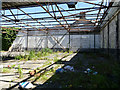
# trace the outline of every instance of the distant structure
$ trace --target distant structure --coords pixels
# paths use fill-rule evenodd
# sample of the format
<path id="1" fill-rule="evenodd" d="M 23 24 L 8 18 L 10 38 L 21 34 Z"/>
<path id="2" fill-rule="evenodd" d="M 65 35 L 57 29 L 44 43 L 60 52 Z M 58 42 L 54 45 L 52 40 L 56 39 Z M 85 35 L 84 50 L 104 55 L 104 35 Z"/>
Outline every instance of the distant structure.
<path id="1" fill-rule="evenodd" d="M 84 32 L 88 31 L 87 32 L 91 31 L 94 26 L 91 26 L 94 25 L 92 22 L 86 20 L 85 14 L 84 12 L 80 14 L 76 17 L 79 17 L 79 19 L 74 22 L 74 23 L 70 25 L 70 33 L 67 33 L 67 32 L 67 30 L 66 30 L 62 27 L 61 27 L 58 25 L 54 27 L 51 27 L 49 28 L 54 30 L 49 30 L 48 32 L 53 35 L 54 35 L 55 39 L 56 37 L 59 42 L 60 39 L 66 32 L 67 34 L 62 39 L 59 45 L 59 43 L 56 44 L 56 41 L 47 34 L 41 31 L 35 31 L 35 29 L 28 29 L 28 34 L 26 34 L 19 32 L 17 36 L 18 36 L 13 43 L 10 49 L 12 51 L 19 51 L 30 50 L 34 49 L 39 51 L 42 48 L 51 48 L 55 50 L 61 50 L 61 49 L 60 44 L 65 48 L 65 49 L 69 49 L 73 51 L 76 51 L 81 49 L 90 48 L 94 48 L 94 35 L 93 33 L 87 34 L 89 33 L 80 33 L 80 31 L 86 31 Z M 96 33 L 95 37 L 96 39 L 96 43 L 95 41 L 96 47 L 96 48 L 100 48 L 100 34 L 98 33 Z M 91 25 L 89 26 L 88 24 L 93 24 Z M 90 28 L 88 29 L 83 29 L 85 28 Z M 80 30 L 75 30 L 75 29 L 79 29 Z M 23 29 L 24 31 L 24 28 Z M 59 30 L 56 30 L 57 29 Z"/>

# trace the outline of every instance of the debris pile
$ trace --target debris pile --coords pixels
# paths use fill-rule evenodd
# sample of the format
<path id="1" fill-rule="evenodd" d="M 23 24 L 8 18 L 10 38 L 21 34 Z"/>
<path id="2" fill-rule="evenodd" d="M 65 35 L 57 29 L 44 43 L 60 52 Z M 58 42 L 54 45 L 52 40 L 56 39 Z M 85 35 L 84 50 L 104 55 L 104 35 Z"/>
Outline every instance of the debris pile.
<path id="1" fill-rule="evenodd" d="M 25 89 L 29 89 L 33 88 L 33 84 L 29 82 L 23 82 L 19 84 L 19 88 Z"/>
<path id="2" fill-rule="evenodd" d="M 63 68 L 58 68 L 56 71 L 56 73 L 61 73 L 69 71 L 74 72 L 74 68 L 71 66 L 68 65 Z"/>
<path id="3" fill-rule="evenodd" d="M 58 68 L 56 71 L 56 73 L 63 73 L 65 70 L 61 68 Z"/>
<path id="4" fill-rule="evenodd" d="M 74 68 L 73 67 L 68 65 L 69 66 L 65 66 L 64 69 L 70 71 L 74 72 Z"/>
<path id="5" fill-rule="evenodd" d="M 89 68 L 88 68 L 83 72 L 85 73 L 89 75 L 89 74 L 93 74 L 94 75 L 98 74 L 98 72 L 94 71 Z M 95 68 L 94 66 L 93 68 Z"/>
<path id="6" fill-rule="evenodd" d="M 36 70 L 32 71 L 29 72 L 30 76 L 34 76 L 36 74 Z"/>

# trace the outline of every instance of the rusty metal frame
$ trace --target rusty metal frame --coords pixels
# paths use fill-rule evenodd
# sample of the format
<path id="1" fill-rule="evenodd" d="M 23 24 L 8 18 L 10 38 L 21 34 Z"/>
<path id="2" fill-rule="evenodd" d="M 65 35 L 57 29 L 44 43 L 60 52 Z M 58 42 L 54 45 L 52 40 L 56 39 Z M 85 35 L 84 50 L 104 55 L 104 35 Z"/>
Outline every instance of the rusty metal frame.
<path id="1" fill-rule="evenodd" d="M 69 28 L 66 28 L 62 23 L 61 25 L 61 21 L 60 23 L 56 18 L 52 16 L 53 15 L 49 13 L 41 4 L 37 2 L 35 2 L 39 4 L 37 5 L 40 5 L 48 14 L 52 17 L 63 27 L 64 27 L 64 29 L 68 31 L 68 32 L 64 34 L 60 40 L 57 42 L 60 42 L 65 35 L 69 32 Z M 62 14 L 61 12 L 60 12 L 63 18 L 64 18 Z M 58 9 L 58 10 L 60 9 L 56 6 Z M 52 47 L 53 48 L 56 44 Z M 55 15 L 55 14 L 54 13 L 54 15 Z M 64 19 L 64 20 L 65 20 L 66 19 Z M 66 23 L 67 23 L 67 22 L 66 21 Z"/>
<path id="2" fill-rule="evenodd" d="M 48 28 L 44 25 L 39 22 L 38 22 L 39 21 L 35 19 L 31 16 L 26 13 L 22 10 L 18 8 L 18 9 L 24 13 L 28 16 L 32 18 L 33 20 L 38 21 L 36 22 L 40 24 L 41 24 L 41 25 L 46 27 L 46 29 L 44 31 L 42 28 L 42 32 L 43 31 L 51 36 L 56 42 L 57 43 L 61 46 L 64 51 L 65 49 L 59 42 L 56 38 L 47 31 L 49 28 Z M 40 29 L 35 28 L 38 30 Z"/>
<path id="3" fill-rule="evenodd" d="M 62 11 L 60 12 L 67 12 L 74 11 L 83 10 L 81 11 L 86 10 L 95 9 L 99 9 L 99 7 L 95 7 L 85 8 L 75 9 L 65 10 L 63 8 L 59 7 L 64 10 L 60 10 Z M 36 12 L 34 13 L 26 13 L 30 15 L 33 14 L 44 14 L 48 12 Z M 20 15 L 25 15 L 23 14 L 14 14 L 15 16 Z M 54 11 L 54 13 L 59 12 L 59 11 Z M 48 11 L 51 13 L 53 13 L 53 11 Z M 8 15 L 6 16 L 13 16 L 10 14 Z M 105 8 L 103 7 L 102 7 L 103 9 Z"/>
<path id="4" fill-rule="evenodd" d="M 68 26 L 67 25 L 68 29 L 67 32 L 60 38 L 59 42 L 63 39 L 66 34 L 69 33 L 69 43 L 68 41 L 69 45 L 69 51 L 70 49 L 70 26 L 65 18 L 59 8 L 55 2 L 55 4 L 56 6 L 64 20 Z M 54 46 L 55 46 L 55 45 L 54 44 Z"/>
<path id="5" fill-rule="evenodd" d="M 63 39 L 63 37 L 69 32 L 67 32 L 64 34 L 63 35 L 60 39 L 59 42 Z M 56 17 L 52 4 L 51 5 L 53 12 L 55 19 Z M 57 43 L 56 43 L 51 47 L 54 48 Z M 58 8 L 60 7 L 55 6 Z M 66 24 L 68 25 L 67 21 Z M 65 19 L 64 21 L 66 21 Z M 60 11 L 60 10 L 59 9 L 59 11 Z M 64 23 L 64 25 L 65 25 L 65 24 Z"/>
<path id="6" fill-rule="evenodd" d="M 101 25 L 105 18 L 110 7 L 112 7 L 113 3 L 114 2 L 110 2 L 108 6 L 107 11 L 106 9 L 101 19 L 100 20 L 99 25 Z M 112 0 L 112 1 L 113 1 L 114 0 Z"/>
<path id="7" fill-rule="evenodd" d="M 60 42 L 64 36 L 69 32 L 74 31 L 72 30 L 77 30 L 77 29 L 71 29 L 69 23 L 68 24 L 67 20 L 82 21 L 95 21 L 94 25 L 95 27 L 96 25 L 98 29 L 99 24 L 100 26 L 103 21 L 107 13 L 108 9 L 112 7 L 113 2 L 111 2 L 110 1 L 109 6 L 103 5 L 104 0 L 102 0 L 101 4 L 92 3 L 87 1 L 79 0 L 80 1 L 88 4 L 95 5 L 99 6 L 100 7 L 85 8 L 79 9 L 75 9 L 77 8 L 70 10 L 65 10 L 62 8 L 57 6 L 57 3 L 49 3 L 49 1 L 47 5 L 47 3 L 44 4 L 46 4 L 46 8 L 45 8 L 38 2 L 36 2 L 37 4 L 43 8 L 45 12 L 29 13 L 24 12 L 23 10 L 17 7 L 16 8 L 24 13 L 22 14 L 14 14 L 10 8 L 8 6 L 8 8 L 10 11 L 12 15 L 2 15 L 6 18 L 7 18 L 9 19 L 4 21 L 3 19 L 3 22 L 8 21 L 6 22 L 12 22 L 13 24 L 15 24 L 21 27 L 25 27 L 18 24 L 23 24 L 30 27 L 35 29 L 38 30 L 42 31 L 46 33 L 52 37 L 56 42 L 54 46 L 53 44 L 53 48 L 56 44 L 59 44 L 65 51 L 65 49 L 60 43 Z M 67 33 L 65 33 L 59 41 L 52 35 L 47 31 L 50 30 L 55 30 L 53 29 L 47 28 L 49 27 L 45 25 L 38 21 L 41 18 L 34 18 L 31 16 L 29 15 L 32 14 L 37 14 L 39 13 L 47 13 L 52 17 L 47 17 L 47 18 L 51 18 L 55 20 L 56 21 L 50 21 L 52 22 L 56 22 L 60 23 L 58 25 L 61 27 L 56 27 L 55 31 L 56 30 L 60 30 L 56 28 L 58 28 L 63 27 L 64 29 L 62 30 L 67 30 Z M 66 12 L 71 13 L 68 11 L 72 11 L 74 10 L 86 10 L 88 11 L 83 11 L 86 13 L 94 11 L 99 10 L 97 14 L 95 15 L 97 15 L 96 20 L 93 19 L 93 18 L 90 20 L 77 19 L 74 17 L 73 16 L 79 15 L 82 12 L 78 13 L 65 16 L 62 13 L 62 12 Z M 30 25 L 26 23 L 22 22 L 22 20 L 29 20 L 27 19 L 22 19 L 16 23 L 17 18 L 15 16 L 18 15 L 26 15 L 30 17 L 32 19 L 30 20 L 37 21 L 34 23 L 38 23 L 40 24 L 36 26 L 44 26 L 44 29 L 39 29 L 34 26 L 36 25 Z M 91 28 L 91 27 L 84 28 L 84 26 L 91 26 L 91 24 L 84 24 L 86 25 L 81 25 L 78 27 L 82 27 L 78 29 L 78 31 L 80 31 L 80 29 L 85 29 L 87 30 L 83 30 L 85 31 L 90 31 L 88 30 L 87 29 L 93 29 L 95 31 L 96 31 L 96 27 Z M 61 14 L 61 17 L 56 17 L 55 13 L 58 12 Z M 62 19 L 65 22 L 67 23 L 63 25 L 58 19 Z M 53 7 L 52 4 L 54 4 L 57 8 L 58 10 L 56 11 L 55 12 Z M 48 5 L 50 5 L 51 4 L 52 11 L 51 12 L 47 6 Z M 101 9 L 107 9 L 104 13 L 100 13 Z M 13 19 L 9 18 L 8 16 L 12 16 L 15 18 Z M 45 21 L 46 18 L 43 19 L 45 23 L 48 21 Z M 102 18 L 99 18 L 99 16 L 102 15 Z M 74 19 L 70 19 L 71 17 L 71 15 Z M 54 16 L 51 14 L 52 12 L 54 15 Z M 15 21 L 15 23 L 13 23 L 12 21 Z M 99 19 L 101 20 L 99 22 L 98 18 Z M 48 24 L 51 25 L 55 25 L 53 24 Z M 69 37 L 70 39 L 70 35 L 69 33 Z M 69 43 L 70 45 L 70 41 L 69 39 Z M 95 24 L 98 23 L 98 25 Z M 59 9 L 61 8 L 62 10 Z M 90 14 L 93 15 L 95 14 Z M 78 26 L 73 26 L 76 27 Z M 32 23 L 31 21 L 30 23 Z M 88 9 L 90 10 L 87 10 Z M 41 19 L 42 21 L 42 18 Z M 95 32 L 94 33 L 95 35 Z M 94 39 L 95 41 L 95 38 Z M 95 48 L 95 45 L 94 46 Z"/>
<path id="8" fill-rule="evenodd" d="M 22 22 L 20 23 L 23 24 L 27 26 L 29 26 L 35 29 L 43 31 L 46 33 L 47 33 L 46 28 L 45 30 L 36 28 L 32 26 Z M 65 49 L 58 41 L 54 36 L 49 33 L 48 34 L 52 37 L 53 37 L 54 40 L 58 43 L 59 43 L 59 44 L 62 48 L 64 51 Z M 13 20 L 10 18 L 9 18 L 9 19 Z M 32 17 L 31 16 L 31 18 L 32 18 Z M 34 21 L 34 18 L 33 19 Z M 16 23 L 15 22 L 15 24 L 16 24 Z"/>

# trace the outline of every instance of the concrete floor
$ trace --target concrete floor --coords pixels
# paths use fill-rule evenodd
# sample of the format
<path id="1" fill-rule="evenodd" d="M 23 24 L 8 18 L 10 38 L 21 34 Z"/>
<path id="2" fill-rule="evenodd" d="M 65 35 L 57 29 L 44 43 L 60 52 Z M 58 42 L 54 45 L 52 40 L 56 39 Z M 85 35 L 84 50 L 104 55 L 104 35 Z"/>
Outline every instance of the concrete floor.
<path id="1" fill-rule="evenodd" d="M 61 64 L 75 66 L 77 65 L 80 61 L 82 65 L 80 65 L 76 67 L 73 68 L 75 68 L 75 72 L 84 72 L 85 69 L 88 68 L 88 67 L 90 63 L 94 65 L 97 64 L 104 62 L 109 62 L 111 58 L 111 57 L 106 56 L 105 54 L 95 53 L 91 52 L 93 53 L 87 52 L 88 53 L 81 52 L 79 53 L 74 53 L 66 57 L 64 57 L 65 55 L 65 53 L 59 53 L 58 56 L 59 59 L 63 58 L 62 59 L 60 63 Z M 23 79 L 16 79 L 18 76 L 18 74 L 12 73 L 6 74 L 8 73 L 0 74 L 1 75 L 0 78 L 0 88 L 8 88 L 10 85 L 11 83 L 11 86 L 18 83 L 19 82 L 27 78 L 28 77 L 30 76 L 27 73 L 30 71 L 28 70 L 33 70 L 43 65 L 48 61 L 46 60 L 39 60 L 33 61 L 35 60 L 25 61 L 19 61 L 21 62 L 14 60 L 7 60 L 9 61 L 4 61 L 3 64 L 4 67 L 7 67 L 7 65 L 11 65 L 16 64 L 16 66 L 20 64 L 21 67 L 24 68 L 24 72 L 25 76 Z M 55 55 L 50 55 L 52 56 L 47 56 L 47 57 L 52 59 L 52 57 L 53 59 Z M 41 85 L 41 82 L 37 82 L 37 85 Z M 14 78 L 14 82 L 11 82 L 10 84 L 11 79 L 12 81 Z M 45 81 L 43 84 L 43 88 L 45 83 Z"/>
<path id="2" fill-rule="evenodd" d="M 29 72 L 31 70 L 37 69 L 36 68 L 41 66 L 45 64 L 47 61 L 48 60 L 36 60 L 22 61 L 16 60 L 12 59 L 14 60 L 10 60 L 4 61 L 2 63 L 3 67 L 8 67 L 9 64 L 10 66 L 15 64 L 17 66 L 15 66 L 17 69 L 18 65 L 23 68 L 23 72 L 24 76 L 22 79 L 18 79 L 18 75 L 19 76 L 15 69 L 10 69 L 14 71 L 10 73 L 0 73 L 0 81 L 1 85 L 0 83 L 0 89 L 5 88 L 10 88 L 8 87 L 12 86 L 25 79 L 28 77 L 29 77 L 28 71 Z M 75 53 L 71 55 L 64 58 L 62 59 L 65 60 L 69 60 L 74 56 L 77 54 Z M 58 59 L 60 59 L 66 55 L 63 53 L 59 53 Z M 54 55 L 53 55 L 49 57 L 52 58 L 50 59 L 54 58 Z"/>

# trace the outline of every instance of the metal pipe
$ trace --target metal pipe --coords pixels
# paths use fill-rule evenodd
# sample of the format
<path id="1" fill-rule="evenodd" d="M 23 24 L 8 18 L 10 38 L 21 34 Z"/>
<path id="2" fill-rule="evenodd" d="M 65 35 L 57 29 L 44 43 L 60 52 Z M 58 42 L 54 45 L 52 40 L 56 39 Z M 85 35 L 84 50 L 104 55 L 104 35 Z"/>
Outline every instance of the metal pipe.
<path id="1" fill-rule="evenodd" d="M 75 11 L 82 10 L 83 11 L 84 10 L 97 9 L 100 7 L 89 7 L 91 8 L 86 8 L 74 9 L 65 10 L 61 10 L 61 12 L 63 12 L 67 11 L 67 12 L 69 11 L 73 11 L 77 10 Z M 26 13 L 30 15 L 33 14 L 44 14 L 48 12 L 36 12 L 34 13 Z M 21 15 L 26 15 L 24 14 L 14 14 L 14 16 Z M 53 11 L 48 11 L 51 13 L 53 13 Z M 60 11 L 54 11 L 55 13 Z M 6 16 L 13 16 L 9 14 L 9 15 Z M 103 8 L 103 7 L 102 6 L 102 8 Z"/>

